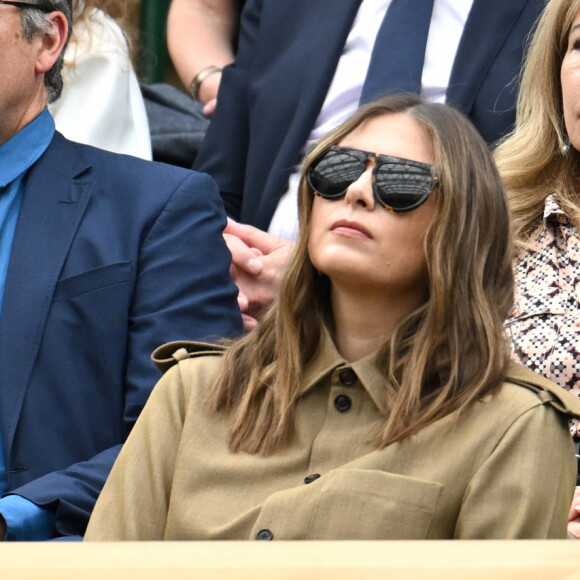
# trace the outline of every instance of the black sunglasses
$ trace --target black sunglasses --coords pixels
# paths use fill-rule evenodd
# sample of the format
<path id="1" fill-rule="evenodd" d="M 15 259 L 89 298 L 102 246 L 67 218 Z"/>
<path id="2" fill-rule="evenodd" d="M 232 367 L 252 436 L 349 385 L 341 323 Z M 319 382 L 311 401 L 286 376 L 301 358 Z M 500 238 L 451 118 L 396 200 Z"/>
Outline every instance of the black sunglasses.
<path id="1" fill-rule="evenodd" d="M 52 9 L 46 6 L 46 4 L 41 0 L 31 0 L 27 1 L 11 0 L 0 0 L 0 4 L 11 5 L 20 8 L 32 8 L 47 12 L 51 11 Z"/>
<path id="2" fill-rule="evenodd" d="M 345 195 L 349 186 L 361 176 L 366 169 L 368 159 L 373 158 L 375 162 L 372 187 L 374 195 L 379 204 L 396 212 L 405 212 L 413 210 L 425 202 L 431 192 L 439 182 L 439 178 L 433 166 L 428 164 L 402 158 L 376 154 L 371 152 L 333 145 L 319 156 L 309 167 L 306 174 L 307 183 L 315 193 L 326 199 L 338 199 Z"/>

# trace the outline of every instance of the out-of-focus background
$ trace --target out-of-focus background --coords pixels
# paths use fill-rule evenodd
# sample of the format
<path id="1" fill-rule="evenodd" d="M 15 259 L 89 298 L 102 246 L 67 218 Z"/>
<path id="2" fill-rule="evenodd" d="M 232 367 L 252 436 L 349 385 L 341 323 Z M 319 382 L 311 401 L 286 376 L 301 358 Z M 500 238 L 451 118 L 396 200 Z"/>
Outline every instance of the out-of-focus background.
<path id="1" fill-rule="evenodd" d="M 180 86 L 180 83 L 176 75 L 168 55 L 166 37 L 166 18 L 171 0 L 127 0 L 131 13 L 131 19 L 134 25 L 136 37 L 135 63 L 140 79 L 150 83 L 165 82 Z"/>

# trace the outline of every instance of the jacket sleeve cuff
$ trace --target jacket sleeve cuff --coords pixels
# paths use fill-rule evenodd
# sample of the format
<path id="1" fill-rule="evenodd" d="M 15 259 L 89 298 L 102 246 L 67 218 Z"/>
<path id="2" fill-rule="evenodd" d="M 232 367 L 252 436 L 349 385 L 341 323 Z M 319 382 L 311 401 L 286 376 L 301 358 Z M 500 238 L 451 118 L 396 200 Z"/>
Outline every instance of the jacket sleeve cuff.
<path id="1" fill-rule="evenodd" d="M 39 507 L 35 504 L 20 496 L 16 495 L 10 495 L 0 499 L 0 514 L 6 522 L 7 530 L 6 541 L 41 541 L 51 539 L 54 526 L 54 514 L 51 510 Z"/>

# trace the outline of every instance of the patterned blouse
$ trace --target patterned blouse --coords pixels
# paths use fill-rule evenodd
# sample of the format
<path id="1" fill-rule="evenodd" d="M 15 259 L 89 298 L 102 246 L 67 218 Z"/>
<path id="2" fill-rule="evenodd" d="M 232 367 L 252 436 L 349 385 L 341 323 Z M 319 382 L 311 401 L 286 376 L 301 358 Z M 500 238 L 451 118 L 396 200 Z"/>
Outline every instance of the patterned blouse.
<path id="1" fill-rule="evenodd" d="M 520 249 L 517 255 L 514 269 L 515 281 L 515 305 L 511 316 L 506 323 L 507 332 L 511 340 L 512 358 L 527 367 L 541 374 L 580 397 L 580 237 L 575 227 L 553 196 L 549 196 L 545 203 L 543 222 L 531 235 L 529 248 Z M 580 425 L 576 420 L 571 428 L 576 440 L 580 435 Z"/>

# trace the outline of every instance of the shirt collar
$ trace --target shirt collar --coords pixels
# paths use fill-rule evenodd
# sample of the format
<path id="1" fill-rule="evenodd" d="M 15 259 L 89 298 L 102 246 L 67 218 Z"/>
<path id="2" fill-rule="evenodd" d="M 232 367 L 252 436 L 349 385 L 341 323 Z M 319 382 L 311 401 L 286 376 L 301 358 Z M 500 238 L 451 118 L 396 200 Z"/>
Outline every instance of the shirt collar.
<path id="1" fill-rule="evenodd" d="M 7 141 L 0 146 L 0 187 L 4 187 L 13 181 L 32 166 L 45 151 L 52 140 L 55 132 L 54 120 L 46 108 L 44 111 Z"/>
<path id="2" fill-rule="evenodd" d="M 376 363 L 377 351 L 361 359 L 350 364 L 338 352 L 328 331 L 324 328 L 315 354 L 305 370 L 301 395 L 313 388 L 325 378 L 333 373 L 336 369 L 349 367 L 354 371 L 363 387 L 367 392 L 379 410 L 384 414 L 386 413 L 384 390 L 385 376 L 378 368 Z"/>
<path id="3" fill-rule="evenodd" d="M 547 197 L 545 201 L 543 217 L 543 224 L 545 229 L 559 225 L 572 227 L 573 226 L 572 222 L 560 205 L 553 194 Z"/>

